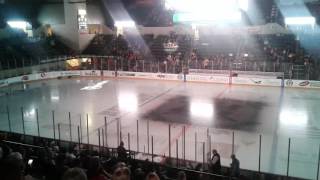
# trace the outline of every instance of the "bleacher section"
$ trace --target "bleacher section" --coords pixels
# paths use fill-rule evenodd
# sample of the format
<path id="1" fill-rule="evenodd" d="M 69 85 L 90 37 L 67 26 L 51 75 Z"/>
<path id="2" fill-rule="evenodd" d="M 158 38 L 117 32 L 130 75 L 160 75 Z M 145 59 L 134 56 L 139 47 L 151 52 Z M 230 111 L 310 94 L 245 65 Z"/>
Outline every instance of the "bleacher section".
<path id="1" fill-rule="evenodd" d="M 188 179 L 195 180 L 204 180 L 208 179 L 223 180 L 244 180 L 267 179 L 301 180 L 297 178 L 289 177 L 245 170 L 241 170 L 240 176 L 236 177 L 230 175 L 231 169 L 227 167 L 222 168 L 221 174 L 212 174 L 207 163 L 196 163 L 175 158 L 161 157 L 152 154 L 137 152 L 123 148 L 123 151 L 118 148 L 110 148 L 105 146 L 105 144 L 91 145 L 82 142 L 79 136 L 77 142 L 70 142 L 57 139 L 51 139 L 13 133 L 0 132 L 0 149 L 2 153 L 0 157 L 0 172 L 2 180 L 39 179 L 54 180 L 65 179 L 64 174 L 69 170 L 73 168 L 81 168 L 84 173 L 84 176 L 91 180 L 98 178 L 105 180 L 112 179 L 117 180 L 119 167 L 123 168 L 127 170 L 127 176 L 122 176 L 122 180 L 141 180 L 145 179 L 152 180 L 145 177 L 152 173 L 162 180 L 184 180 Z M 157 163 L 156 159 L 164 159 Z"/>

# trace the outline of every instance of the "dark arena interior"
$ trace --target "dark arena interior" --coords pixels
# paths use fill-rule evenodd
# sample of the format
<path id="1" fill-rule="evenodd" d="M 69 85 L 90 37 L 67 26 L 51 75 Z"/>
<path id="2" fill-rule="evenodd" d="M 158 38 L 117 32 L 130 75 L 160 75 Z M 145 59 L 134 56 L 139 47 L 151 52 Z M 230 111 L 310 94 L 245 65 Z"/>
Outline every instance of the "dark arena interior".
<path id="1" fill-rule="evenodd" d="M 277 180 L 301 180 L 305 179 L 320 180 L 320 27 L 320 2 L 316 0 L 0 0 L 0 180 L 7 180 L 198 180 Z"/>

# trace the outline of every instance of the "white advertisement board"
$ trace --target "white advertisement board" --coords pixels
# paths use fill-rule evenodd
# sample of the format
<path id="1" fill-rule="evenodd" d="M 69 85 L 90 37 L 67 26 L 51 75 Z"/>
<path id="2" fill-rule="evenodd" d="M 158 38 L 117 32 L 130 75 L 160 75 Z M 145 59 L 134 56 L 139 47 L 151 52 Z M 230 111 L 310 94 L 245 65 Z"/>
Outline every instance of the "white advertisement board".
<path id="1" fill-rule="evenodd" d="M 245 77 L 247 78 L 241 77 L 232 77 L 232 84 L 236 84 L 251 85 L 255 85 L 270 86 L 274 86 L 281 87 L 281 79 L 271 79 L 257 78 L 253 78 Z"/>
<path id="2" fill-rule="evenodd" d="M 3 80 L 0 80 L 0 87 L 6 86 L 9 84 L 25 82 L 55 78 L 59 77 L 80 76 L 98 77 L 102 75 L 105 77 L 116 77 L 123 78 L 153 79 L 156 80 L 167 80 L 184 81 L 184 74 L 174 74 L 152 73 L 135 72 L 119 71 L 118 72 L 112 71 L 88 70 L 79 71 L 77 70 L 75 71 L 61 71 L 45 72 L 14 77 Z M 271 86 L 282 87 L 282 79 L 251 78 L 247 77 L 235 77 L 229 78 L 228 76 L 221 76 L 188 74 L 186 77 L 186 81 L 195 82 L 204 82 L 225 84 L 229 84 L 231 78 L 233 84 L 253 85 L 264 86 Z M 308 88 L 320 88 L 320 81 L 300 80 L 295 80 L 285 79 L 283 85 L 287 88 L 293 87 Z"/>
<path id="3" fill-rule="evenodd" d="M 99 70 L 84 70 L 80 71 L 80 76 L 90 77 L 94 77 L 101 76 L 101 71 Z"/>
<path id="4" fill-rule="evenodd" d="M 150 79 L 167 80 L 183 80 L 183 75 L 181 74 L 172 74 L 154 73 L 148 73 L 132 72 L 122 71 L 118 71 L 117 73 L 117 77 L 133 78 Z"/>
<path id="5" fill-rule="evenodd" d="M 229 77 L 225 76 L 218 76 L 202 75 L 187 75 L 186 79 L 187 81 L 196 82 L 207 82 L 216 83 L 229 84 Z"/>
<path id="6" fill-rule="evenodd" d="M 104 77 L 115 77 L 115 71 L 109 71 L 105 70 L 102 72 Z"/>
<path id="7" fill-rule="evenodd" d="M 296 80 L 286 79 L 284 83 L 284 86 L 287 87 L 291 87 L 308 88 L 320 88 L 320 81 L 316 81 L 304 80 Z"/>
<path id="8" fill-rule="evenodd" d="M 80 76 L 80 71 L 59 71 L 59 75 L 57 75 L 61 77 L 76 76 Z"/>

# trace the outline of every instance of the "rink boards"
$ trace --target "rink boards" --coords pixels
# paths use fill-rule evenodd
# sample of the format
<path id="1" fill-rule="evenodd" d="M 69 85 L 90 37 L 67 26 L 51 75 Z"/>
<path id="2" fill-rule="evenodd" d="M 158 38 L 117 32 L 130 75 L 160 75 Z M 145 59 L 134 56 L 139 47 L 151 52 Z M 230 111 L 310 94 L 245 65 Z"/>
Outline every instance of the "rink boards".
<path id="1" fill-rule="evenodd" d="M 234 85 L 242 85 L 265 86 L 284 87 L 315 88 L 320 88 L 320 81 L 302 80 L 281 79 L 265 78 L 239 77 L 231 77 L 224 75 L 197 74 L 186 74 L 188 75 L 180 74 L 154 73 L 134 72 L 125 71 L 85 70 L 77 70 L 73 71 L 61 71 L 45 72 L 14 77 L 2 80 L 0 80 L 0 87 L 6 86 L 10 84 L 49 79 L 55 78 L 74 77 L 106 77 L 129 78 L 140 79 L 161 80 L 176 81 L 197 82 L 214 83 Z"/>

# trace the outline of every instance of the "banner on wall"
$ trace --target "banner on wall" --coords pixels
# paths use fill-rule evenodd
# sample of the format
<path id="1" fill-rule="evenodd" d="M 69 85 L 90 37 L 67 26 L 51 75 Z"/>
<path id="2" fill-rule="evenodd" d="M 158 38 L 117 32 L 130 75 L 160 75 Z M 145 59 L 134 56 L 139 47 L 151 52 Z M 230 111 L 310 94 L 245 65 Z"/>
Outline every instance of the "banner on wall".
<path id="1" fill-rule="evenodd" d="M 80 34 L 87 34 L 88 32 L 87 16 L 87 11 L 84 9 L 78 9 L 78 25 Z"/>
<path id="2" fill-rule="evenodd" d="M 176 52 L 178 50 L 179 46 L 176 42 L 166 42 L 168 43 L 163 43 L 163 45 L 164 51 L 169 52 Z"/>

